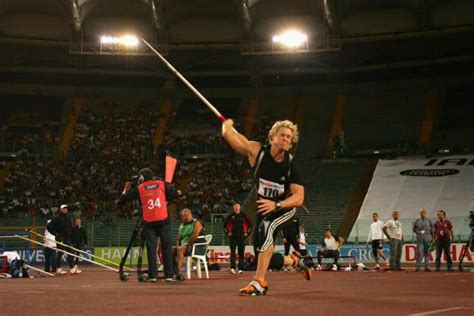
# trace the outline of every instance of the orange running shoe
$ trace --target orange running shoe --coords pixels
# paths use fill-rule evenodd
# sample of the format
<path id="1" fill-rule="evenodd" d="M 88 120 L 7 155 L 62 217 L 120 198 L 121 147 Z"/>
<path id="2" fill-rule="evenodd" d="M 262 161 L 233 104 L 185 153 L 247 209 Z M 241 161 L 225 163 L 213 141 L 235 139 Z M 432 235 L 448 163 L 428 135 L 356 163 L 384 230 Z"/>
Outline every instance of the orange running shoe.
<path id="1" fill-rule="evenodd" d="M 268 283 L 264 281 L 259 281 L 254 279 L 254 280 L 249 283 L 246 287 L 242 288 L 239 292 L 239 296 L 265 296 L 268 290 Z"/>
<path id="2" fill-rule="evenodd" d="M 309 282 L 312 278 L 312 270 L 305 265 L 303 256 L 298 252 L 294 251 L 290 256 L 294 261 L 293 265 L 294 269 L 298 272 Z"/>

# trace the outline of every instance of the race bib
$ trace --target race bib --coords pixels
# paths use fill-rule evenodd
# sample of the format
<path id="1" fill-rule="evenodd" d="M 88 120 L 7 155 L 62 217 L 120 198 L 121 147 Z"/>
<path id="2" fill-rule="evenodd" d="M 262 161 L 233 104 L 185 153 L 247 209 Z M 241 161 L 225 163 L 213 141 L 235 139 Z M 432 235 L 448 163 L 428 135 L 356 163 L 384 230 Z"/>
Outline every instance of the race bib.
<path id="1" fill-rule="evenodd" d="M 275 198 L 284 194 L 285 191 L 284 184 L 281 184 L 270 181 L 261 178 L 259 179 L 258 194 L 261 196 L 268 198 Z"/>

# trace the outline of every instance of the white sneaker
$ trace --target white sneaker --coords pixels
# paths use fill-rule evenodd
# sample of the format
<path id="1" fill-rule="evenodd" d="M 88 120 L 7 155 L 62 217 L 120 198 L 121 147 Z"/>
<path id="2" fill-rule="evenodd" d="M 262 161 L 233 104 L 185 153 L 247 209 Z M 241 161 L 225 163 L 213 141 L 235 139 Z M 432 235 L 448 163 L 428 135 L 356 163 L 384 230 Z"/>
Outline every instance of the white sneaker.
<path id="1" fill-rule="evenodd" d="M 234 274 L 236 274 L 236 270 L 232 268 L 232 269 L 229 270 L 229 273 Z"/>
<path id="2" fill-rule="evenodd" d="M 61 268 L 58 268 L 56 272 L 56 274 L 60 275 L 64 275 L 68 273 L 67 272 L 62 270 Z"/>
<path id="3" fill-rule="evenodd" d="M 75 273 L 75 274 L 79 274 L 82 273 L 82 270 L 79 270 L 77 267 Z"/>
<path id="4" fill-rule="evenodd" d="M 316 268 L 317 271 L 321 271 L 322 269 L 321 265 L 319 263 Z"/>
<path id="5" fill-rule="evenodd" d="M 337 271 L 338 269 L 337 265 L 335 264 L 333 264 L 331 270 L 333 271 Z"/>
<path id="6" fill-rule="evenodd" d="M 242 270 L 238 270 L 237 273 L 239 274 L 243 274 L 243 271 Z"/>
<path id="7" fill-rule="evenodd" d="M 69 273 L 71 274 L 75 274 L 77 269 L 75 268 L 77 267 L 72 267 L 74 268 L 70 269 Z"/>

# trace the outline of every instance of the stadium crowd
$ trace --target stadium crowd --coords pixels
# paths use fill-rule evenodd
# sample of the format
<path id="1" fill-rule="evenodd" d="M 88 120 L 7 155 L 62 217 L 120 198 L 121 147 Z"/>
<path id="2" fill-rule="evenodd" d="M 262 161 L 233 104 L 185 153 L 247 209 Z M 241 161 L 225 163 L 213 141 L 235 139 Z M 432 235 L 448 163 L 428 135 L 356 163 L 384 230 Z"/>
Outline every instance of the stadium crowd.
<path id="1" fill-rule="evenodd" d="M 88 107 L 84 108 L 75 127 L 75 132 L 67 157 L 63 159 L 54 159 L 51 154 L 38 155 L 31 145 L 43 139 L 44 144 L 59 143 L 59 137 L 47 133 L 43 135 L 25 134 L 22 138 L 22 148 L 0 194 L 0 216 L 32 217 L 37 216 L 50 217 L 58 212 L 59 201 L 69 203 L 73 217 L 87 216 L 109 223 L 112 221 L 110 214 L 119 214 L 125 217 L 135 216 L 139 210 L 128 207 L 116 207 L 114 200 L 120 192 L 124 181 L 136 174 L 141 167 L 151 164 L 154 159 L 152 141 L 159 115 L 158 111 L 142 106 L 132 108 L 127 111 L 102 113 Z M 236 199 L 240 199 L 252 186 L 247 163 L 230 155 L 225 155 L 226 159 L 198 160 L 190 163 L 185 159 L 179 159 L 175 177 L 184 193 L 178 204 L 178 208 L 187 207 L 208 220 L 211 213 L 223 213 L 229 210 Z M 197 154 L 222 153 L 222 148 L 227 149 L 218 132 L 181 136 L 167 132 L 165 134 L 161 147 L 167 152 L 179 157 L 187 153 Z M 270 119 L 266 117 L 254 125 L 253 134 L 260 135 L 269 126 Z M 157 174 L 162 175 L 164 169 L 160 158 L 156 168 Z"/>

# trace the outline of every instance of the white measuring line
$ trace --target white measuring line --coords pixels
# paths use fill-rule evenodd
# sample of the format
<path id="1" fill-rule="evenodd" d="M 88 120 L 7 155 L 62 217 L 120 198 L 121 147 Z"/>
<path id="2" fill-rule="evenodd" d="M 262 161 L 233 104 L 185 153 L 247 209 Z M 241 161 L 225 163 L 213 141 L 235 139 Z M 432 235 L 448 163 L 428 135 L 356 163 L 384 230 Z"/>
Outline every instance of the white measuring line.
<path id="1" fill-rule="evenodd" d="M 453 307 L 451 308 L 441 309 L 430 311 L 420 313 L 410 314 L 410 316 L 420 316 L 436 314 L 446 312 L 458 310 L 462 310 L 467 309 L 465 310 L 474 309 L 474 307 Z"/>

